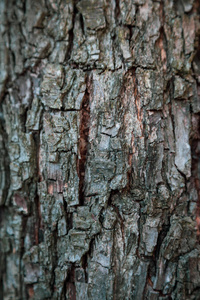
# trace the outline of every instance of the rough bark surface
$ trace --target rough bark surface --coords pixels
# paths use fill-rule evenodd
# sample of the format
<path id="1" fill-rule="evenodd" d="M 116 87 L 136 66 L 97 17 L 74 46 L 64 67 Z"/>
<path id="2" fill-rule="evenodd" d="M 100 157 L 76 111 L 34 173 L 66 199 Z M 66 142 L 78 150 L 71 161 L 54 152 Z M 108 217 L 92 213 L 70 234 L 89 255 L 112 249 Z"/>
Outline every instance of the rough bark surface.
<path id="1" fill-rule="evenodd" d="M 200 300 L 200 71 L 200 4 L 198 0 L 42 0 L 0 0 L 0 68 L 0 173 L 0 299 L 78 299 L 91 300 L 151 299 Z"/>

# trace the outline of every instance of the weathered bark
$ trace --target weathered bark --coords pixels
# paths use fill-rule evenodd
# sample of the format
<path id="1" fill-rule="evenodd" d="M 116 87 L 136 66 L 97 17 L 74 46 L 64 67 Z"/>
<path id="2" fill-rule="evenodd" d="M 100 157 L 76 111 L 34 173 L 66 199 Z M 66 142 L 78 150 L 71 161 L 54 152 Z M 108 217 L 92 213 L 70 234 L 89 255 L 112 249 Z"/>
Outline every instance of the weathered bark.
<path id="1" fill-rule="evenodd" d="M 200 158 L 200 5 L 198 0 L 59 0 L 0 0 L 1 39 L 0 44 L 1 69 L 0 82 L 1 113 L 0 138 L 1 191 L 0 198 L 0 299 L 114 299 L 151 299 L 200 299 Z"/>

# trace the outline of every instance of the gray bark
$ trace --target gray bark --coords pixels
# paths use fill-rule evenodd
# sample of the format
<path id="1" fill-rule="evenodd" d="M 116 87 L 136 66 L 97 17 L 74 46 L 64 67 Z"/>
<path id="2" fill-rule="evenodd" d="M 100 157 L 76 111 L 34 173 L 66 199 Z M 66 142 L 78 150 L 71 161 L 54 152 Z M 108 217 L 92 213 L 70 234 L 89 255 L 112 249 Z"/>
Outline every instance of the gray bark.
<path id="1" fill-rule="evenodd" d="M 0 299 L 81 299 L 88 300 L 147 299 L 152 300 L 177 299 L 200 299 L 200 158 L 200 4 L 198 0 L 59 0 L 0 0 L 0 55 L 1 59 L 0 90 L 0 188 Z"/>

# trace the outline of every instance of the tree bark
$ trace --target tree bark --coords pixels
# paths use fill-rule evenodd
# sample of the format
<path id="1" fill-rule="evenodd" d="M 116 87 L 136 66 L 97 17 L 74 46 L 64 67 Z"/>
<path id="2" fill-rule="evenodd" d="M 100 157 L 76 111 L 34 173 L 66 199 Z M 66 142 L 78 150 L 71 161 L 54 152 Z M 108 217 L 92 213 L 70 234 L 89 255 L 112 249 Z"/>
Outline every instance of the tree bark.
<path id="1" fill-rule="evenodd" d="M 91 300 L 146 299 L 153 300 L 162 299 L 189 300 L 200 299 L 200 121 L 200 4 L 198 0 L 28 0 L 0 0 L 1 39 L 0 44 L 1 69 L 0 80 L 0 166 L 1 170 L 0 191 L 0 299 L 77 299 Z"/>

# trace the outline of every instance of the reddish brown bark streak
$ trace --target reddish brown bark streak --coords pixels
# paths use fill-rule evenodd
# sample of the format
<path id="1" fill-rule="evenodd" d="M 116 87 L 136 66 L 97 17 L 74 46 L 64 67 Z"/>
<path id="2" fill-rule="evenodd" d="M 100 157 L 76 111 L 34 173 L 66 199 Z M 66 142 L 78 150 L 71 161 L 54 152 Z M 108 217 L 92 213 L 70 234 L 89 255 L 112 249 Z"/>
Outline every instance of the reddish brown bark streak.
<path id="1" fill-rule="evenodd" d="M 79 158 L 77 162 L 77 171 L 79 178 L 79 202 L 82 206 L 84 203 L 84 187 L 85 169 L 85 165 L 87 157 L 88 145 L 89 132 L 90 120 L 90 112 L 89 95 L 88 88 L 87 86 L 82 102 L 80 113 L 80 117 L 79 138 L 79 151 L 78 149 L 79 154 Z"/>

